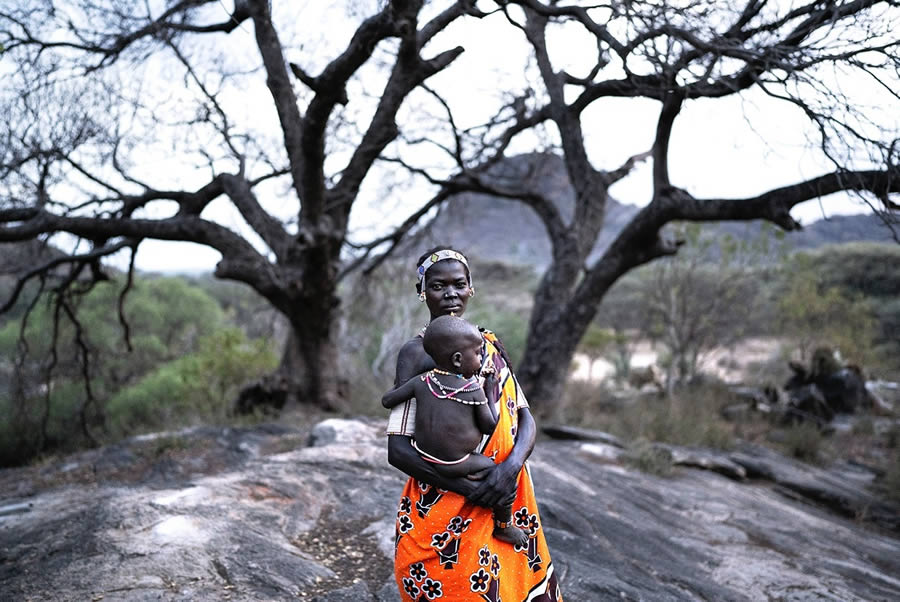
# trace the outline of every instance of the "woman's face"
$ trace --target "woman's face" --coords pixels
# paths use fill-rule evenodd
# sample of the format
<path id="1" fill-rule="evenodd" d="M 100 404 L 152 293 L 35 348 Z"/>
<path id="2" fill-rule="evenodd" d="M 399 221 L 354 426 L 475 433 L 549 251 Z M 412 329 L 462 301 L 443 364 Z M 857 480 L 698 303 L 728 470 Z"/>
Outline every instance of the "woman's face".
<path id="1" fill-rule="evenodd" d="M 437 262 L 429 268 L 425 275 L 424 288 L 425 300 L 430 312 L 432 319 L 444 315 L 454 315 L 461 316 L 464 312 L 468 301 L 472 294 L 472 290 L 469 286 L 466 268 L 460 261 L 446 259 Z"/>

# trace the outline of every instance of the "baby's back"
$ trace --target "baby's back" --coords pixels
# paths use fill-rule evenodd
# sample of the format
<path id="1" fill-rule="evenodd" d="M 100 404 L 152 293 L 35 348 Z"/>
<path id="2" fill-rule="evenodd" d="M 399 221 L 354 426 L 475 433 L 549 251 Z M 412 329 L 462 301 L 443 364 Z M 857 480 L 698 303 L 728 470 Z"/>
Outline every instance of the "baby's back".
<path id="1" fill-rule="evenodd" d="M 471 452 L 477 447 L 483 436 L 476 423 L 474 410 L 475 406 L 448 398 L 444 399 L 436 397 L 425 382 L 418 378 L 416 385 L 416 409 L 415 438 L 417 446 L 423 451 L 440 459 L 450 461 L 458 459 Z M 472 392 L 456 395 L 460 400 L 471 401 L 473 397 Z"/>

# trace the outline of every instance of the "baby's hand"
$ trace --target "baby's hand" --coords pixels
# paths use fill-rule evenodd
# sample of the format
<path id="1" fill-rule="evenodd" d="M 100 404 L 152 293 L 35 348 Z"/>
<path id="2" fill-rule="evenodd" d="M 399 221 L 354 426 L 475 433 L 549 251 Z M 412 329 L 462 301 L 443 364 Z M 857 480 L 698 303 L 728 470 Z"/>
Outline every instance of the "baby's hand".
<path id="1" fill-rule="evenodd" d="M 492 371 L 482 376 L 482 388 L 485 392 L 489 400 L 496 396 L 498 388 L 498 379 L 496 374 Z"/>

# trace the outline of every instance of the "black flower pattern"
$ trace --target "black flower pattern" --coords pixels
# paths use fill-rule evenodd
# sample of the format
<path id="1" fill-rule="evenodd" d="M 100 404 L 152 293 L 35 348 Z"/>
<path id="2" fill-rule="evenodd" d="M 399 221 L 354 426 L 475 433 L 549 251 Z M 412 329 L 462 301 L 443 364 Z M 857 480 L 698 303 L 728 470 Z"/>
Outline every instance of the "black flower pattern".
<path id="1" fill-rule="evenodd" d="M 410 565 L 410 576 L 414 578 L 417 581 L 421 581 L 427 576 L 427 572 L 422 562 L 418 562 Z"/>
<path id="2" fill-rule="evenodd" d="M 431 600 L 442 597 L 442 583 L 428 578 L 422 585 L 422 591 L 429 600 Z"/>
<path id="3" fill-rule="evenodd" d="M 402 515 L 398 517 L 397 528 L 400 533 L 406 533 L 412 530 L 414 525 L 408 515 Z"/>
<path id="4" fill-rule="evenodd" d="M 479 564 L 482 566 L 489 566 L 491 558 L 491 553 L 488 547 L 484 545 L 479 551 Z"/>
<path id="5" fill-rule="evenodd" d="M 431 546 L 435 548 L 440 549 L 444 547 L 447 543 L 449 539 L 451 534 L 445 531 L 446 532 L 433 534 L 432 539 Z"/>
<path id="6" fill-rule="evenodd" d="M 420 592 L 420 590 L 416 583 L 413 579 L 406 577 L 402 579 L 404 590 L 409 596 L 412 600 L 416 600 Z"/>
<path id="7" fill-rule="evenodd" d="M 530 514 L 528 525 L 526 530 L 529 535 L 532 536 L 537 533 L 540 527 L 537 514 Z"/>
<path id="8" fill-rule="evenodd" d="M 412 508 L 411 499 L 407 496 L 403 496 L 400 501 L 399 510 L 400 513 L 405 513 L 407 514 L 411 512 Z"/>
<path id="9" fill-rule="evenodd" d="M 471 585 L 470 586 L 472 591 L 477 593 L 480 592 L 486 592 L 490 582 L 490 575 L 482 567 L 477 572 L 472 574 L 470 578 Z"/>
<path id="10" fill-rule="evenodd" d="M 500 570 L 500 564 L 498 555 L 494 554 L 491 558 L 490 567 L 490 571 L 492 575 L 496 578 L 499 574 Z"/>
<path id="11" fill-rule="evenodd" d="M 527 508 L 523 506 L 520 510 L 516 511 L 514 515 L 515 523 L 516 526 L 522 528 L 528 527 L 530 523 L 530 516 L 529 512 Z"/>
<path id="12" fill-rule="evenodd" d="M 462 517 L 457 515 L 453 517 L 450 521 L 447 526 L 447 530 L 452 533 L 459 535 L 462 531 L 463 521 Z"/>

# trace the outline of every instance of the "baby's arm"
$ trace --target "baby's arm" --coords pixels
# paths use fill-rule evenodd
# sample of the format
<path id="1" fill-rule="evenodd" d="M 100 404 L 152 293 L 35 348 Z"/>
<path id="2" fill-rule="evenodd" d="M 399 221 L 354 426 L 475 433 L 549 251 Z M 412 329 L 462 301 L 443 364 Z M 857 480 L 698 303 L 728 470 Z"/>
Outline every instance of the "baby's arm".
<path id="1" fill-rule="evenodd" d="M 382 405 L 386 408 L 392 408 L 407 400 L 415 396 L 415 389 L 416 381 L 420 376 L 416 375 L 404 383 L 385 393 L 382 399 Z"/>

